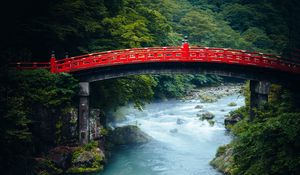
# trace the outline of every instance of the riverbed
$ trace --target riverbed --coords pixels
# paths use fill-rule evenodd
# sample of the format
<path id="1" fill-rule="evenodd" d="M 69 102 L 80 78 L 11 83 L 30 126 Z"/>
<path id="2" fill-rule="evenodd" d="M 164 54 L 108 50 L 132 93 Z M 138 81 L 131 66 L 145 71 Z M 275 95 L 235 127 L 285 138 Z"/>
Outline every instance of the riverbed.
<path id="1" fill-rule="evenodd" d="M 244 105 L 244 97 L 240 94 L 232 94 L 227 96 L 223 97 L 212 103 L 204 103 L 199 100 L 172 100 L 152 103 L 145 106 L 142 112 L 130 106 L 125 107 L 121 109 L 122 114 L 126 117 L 126 120 L 115 124 L 116 126 L 133 125 L 138 125 L 140 129 L 152 137 L 153 141 L 143 145 L 137 146 L 124 146 L 114 150 L 111 157 L 103 172 L 98 175 L 219 175 L 220 173 L 210 166 L 209 162 L 213 159 L 217 149 L 220 146 L 229 143 L 232 139 L 224 127 L 224 116 L 230 112 Z M 212 127 L 207 120 L 201 121 L 197 115 L 209 111 L 215 115 L 215 123 Z M 228 106 L 232 102 L 236 102 L 237 106 Z"/>

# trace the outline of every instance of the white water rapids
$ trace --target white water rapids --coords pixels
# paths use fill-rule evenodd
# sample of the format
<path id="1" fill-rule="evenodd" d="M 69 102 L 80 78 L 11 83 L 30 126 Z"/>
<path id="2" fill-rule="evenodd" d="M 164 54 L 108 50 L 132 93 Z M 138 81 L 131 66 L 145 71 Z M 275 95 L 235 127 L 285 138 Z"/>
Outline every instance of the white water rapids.
<path id="1" fill-rule="evenodd" d="M 146 105 L 143 111 L 139 111 L 131 107 L 122 108 L 122 113 L 126 116 L 127 120 L 116 124 L 117 126 L 132 125 L 138 125 L 142 130 L 153 138 L 151 142 L 140 146 L 128 147 L 121 147 L 114 151 L 112 156 L 101 175 L 219 175 L 219 173 L 209 165 L 209 161 L 213 159 L 218 147 L 231 141 L 231 136 L 227 134 L 224 125 L 224 115 L 237 108 L 244 105 L 244 97 L 239 94 L 224 97 L 213 103 L 202 103 L 198 100 L 189 100 L 185 101 L 179 100 L 174 100 L 163 102 L 157 102 Z M 204 111 L 209 111 L 215 115 L 215 125 L 211 127 L 207 121 L 201 121 L 196 115 Z M 237 106 L 231 107 L 227 105 L 231 102 L 236 102 Z M 194 109 L 198 105 L 202 105 L 203 109 Z M 182 124 L 177 124 L 179 119 Z"/>

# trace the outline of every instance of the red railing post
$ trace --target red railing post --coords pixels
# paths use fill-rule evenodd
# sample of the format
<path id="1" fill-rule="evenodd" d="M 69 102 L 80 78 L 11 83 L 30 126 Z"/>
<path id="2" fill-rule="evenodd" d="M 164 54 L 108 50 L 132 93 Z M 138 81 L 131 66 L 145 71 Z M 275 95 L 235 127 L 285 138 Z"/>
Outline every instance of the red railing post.
<path id="1" fill-rule="evenodd" d="M 50 64 L 50 72 L 53 73 L 57 73 L 57 71 L 56 60 L 54 50 L 51 55 Z"/>
<path id="2" fill-rule="evenodd" d="M 186 35 L 183 41 L 182 47 L 183 55 L 183 59 L 188 59 L 190 55 L 189 52 L 190 49 L 189 46 L 187 38 L 187 37 Z"/>

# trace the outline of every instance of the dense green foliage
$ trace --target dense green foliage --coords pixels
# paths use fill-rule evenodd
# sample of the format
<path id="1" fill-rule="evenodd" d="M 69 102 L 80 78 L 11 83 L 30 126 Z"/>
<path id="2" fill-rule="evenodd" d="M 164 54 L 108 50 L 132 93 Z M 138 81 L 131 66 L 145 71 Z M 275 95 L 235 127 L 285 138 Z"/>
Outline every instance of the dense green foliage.
<path id="1" fill-rule="evenodd" d="M 150 76 L 142 75 L 140 76 L 131 76 L 123 78 L 120 78 L 116 80 L 112 79 L 101 82 L 96 82 L 92 87 L 92 92 L 91 96 L 92 104 L 96 107 L 101 107 L 105 109 L 105 110 L 114 109 L 120 106 L 125 105 L 129 102 L 134 102 L 137 108 L 141 109 L 145 101 L 149 102 L 152 98 L 154 93 L 152 88 L 156 86 L 156 81 Z"/>
<path id="2" fill-rule="evenodd" d="M 39 153 L 48 147 L 61 143 L 58 127 L 56 128 L 57 123 L 60 123 L 64 114 L 64 110 L 72 105 L 72 99 L 76 93 L 77 89 L 77 81 L 68 74 L 52 74 L 45 70 L 37 70 L 35 71 L 13 72 L 6 72 L 5 74 L 1 74 L 2 83 L 0 87 L 0 106 L 1 104 L 0 127 L 1 134 L 0 142 L 1 152 L 0 164 L 8 170 L 12 170 L 24 171 L 17 168 L 13 169 L 13 167 L 21 167 L 25 168 L 24 164 L 28 163 L 26 157 L 30 155 Z"/>
<path id="3" fill-rule="evenodd" d="M 196 87 L 216 85 L 220 84 L 222 82 L 222 78 L 218 76 L 214 75 L 197 75 L 184 74 L 180 75 L 159 75 L 154 77 L 157 82 L 157 86 L 154 88 L 155 96 L 156 99 L 167 98 L 180 98 L 187 94 L 190 90 Z"/>
<path id="4" fill-rule="evenodd" d="M 108 80 L 103 81 L 92 84 L 91 96 L 91 100 L 92 106 L 96 107 L 100 107 L 107 111 L 111 109 L 115 109 L 120 106 L 125 105 L 132 101 L 137 109 L 142 109 L 145 102 L 149 102 L 154 99 L 175 98 L 180 98 L 187 94 L 192 88 L 211 85 L 217 85 L 222 82 L 222 78 L 214 75 L 171 75 L 167 74 L 165 75 L 157 75 L 151 76 L 147 75 L 131 76 L 123 78 L 114 79 Z"/>
<path id="5" fill-rule="evenodd" d="M 279 86 L 274 85 L 271 89 L 269 100 L 269 102 L 260 108 L 256 109 L 256 116 L 254 121 L 250 122 L 248 120 L 248 106 L 240 108 L 232 113 L 233 114 L 239 113 L 245 117 L 243 120 L 234 125 L 231 129 L 236 138 L 225 149 L 232 149 L 233 153 L 230 159 L 232 163 L 220 163 L 223 164 L 227 164 L 226 168 L 229 174 L 237 175 L 239 174 L 252 175 L 271 174 L 269 175 L 299 174 L 300 170 L 300 154 L 299 150 L 300 144 L 300 130 L 299 126 L 300 122 L 300 117 L 299 94 L 295 91 L 288 91 Z M 223 150 L 223 153 L 215 156 L 221 156 L 225 153 Z"/>
<path id="6" fill-rule="evenodd" d="M 218 1 L 198 0 L 83 0 L 64 0 L 56 1 L 46 0 L 42 1 L 34 0 L 27 2 L 13 0 L 8 3 L 2 12 L 6 17 L 3 22 L 7 24 L 1 33 L 2 43 L 1 50 L 3 59 L 23 60 L 48 61 L 50 51 L 54 49 L 61 58 L 67 50 L 72 55 L 76 55 L 89 52 L 113 49 L 159 45 L 179 45 L 183 35 L 189 35 L 191 44 L 216 47 L 227 47 L 260 51 L 281 54 L 289 54 L 289 50 L 300 48 L 299 40 L 300 35 L 298 30 L 299 26 L 299 2 L 294 0 L 282 1 L 277 0 L 249 1 L 227 0 Z"/>

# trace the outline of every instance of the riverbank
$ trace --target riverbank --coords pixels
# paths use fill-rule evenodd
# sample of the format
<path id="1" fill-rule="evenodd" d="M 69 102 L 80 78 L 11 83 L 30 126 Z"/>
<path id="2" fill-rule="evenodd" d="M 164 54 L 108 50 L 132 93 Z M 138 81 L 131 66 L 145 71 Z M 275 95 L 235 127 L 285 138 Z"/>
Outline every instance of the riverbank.
<path id="1" fill-rule="evenodd" d="M 268 104 L 259 105 L 255 110 L 255 117 L 250 122 L 249 117 L 249 105 L 232 112 L 230 118 L 239 121 L 237 122 L 230 122 L 231 126 L 229 128 L 234 139 L 230 143 L 219 148 L 215 158 L 210 162 L 215 168 L 224 173 L 229 175 L 242 174 L 274 174 L 278 175 L 295 174 L 299 174 L 300 171 L 299 166 L 299 137 L 300 125 L 299 94 L 298 90 L 287 89 L 281 86 L 276 85 L 272 85 L 269 92 Z"/>
<path id="2" fill-rule="evenodd" d="M 210 103 L 215 102 L 219 99 L 223 97 L 235 94 L 241 94 L 244 84 L 238 84 L 231 83 L 227 84 L 223 84 L 219 86 L 205 87 L 200 88 L 191 90 L 184 98 L 181 99 L 186 100 L 201 100 L 201 102 L 206 102 Z"/>

